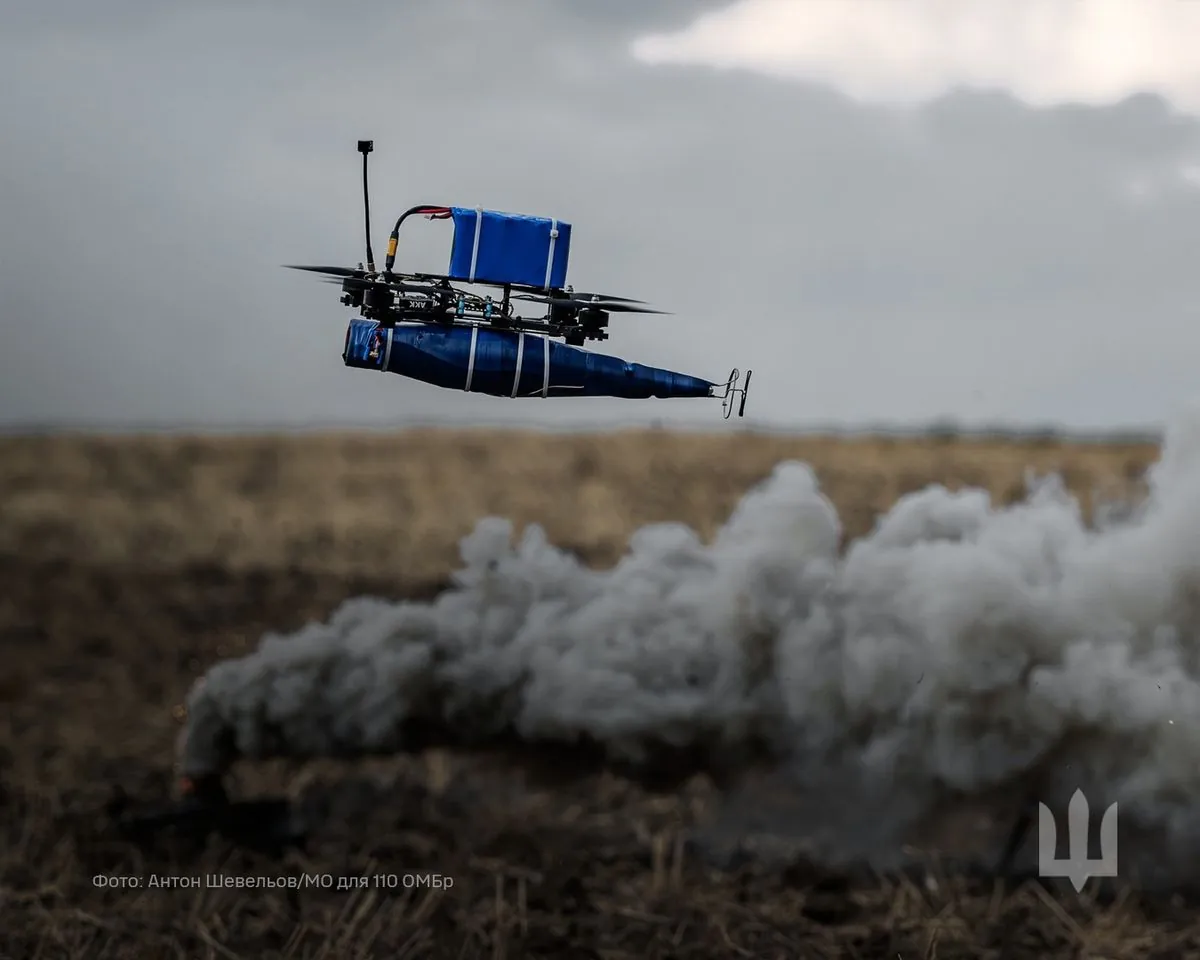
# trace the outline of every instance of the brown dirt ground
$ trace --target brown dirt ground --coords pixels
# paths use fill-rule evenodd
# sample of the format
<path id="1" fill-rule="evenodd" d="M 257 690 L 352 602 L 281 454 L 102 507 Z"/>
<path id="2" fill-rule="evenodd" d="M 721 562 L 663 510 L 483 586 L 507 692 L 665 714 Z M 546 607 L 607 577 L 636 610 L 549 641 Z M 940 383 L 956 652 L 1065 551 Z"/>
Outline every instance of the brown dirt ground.
<path id="1" fill-rule="evenodd" d="M 784 458 L 804 459 L 815 467 L 854 537 L 899 495 L 932 482 L 986 485 L 1000 501 L 1020 495 L 1026 470 L 1059 470 L 1083 500 L 1135 487 L 1156 447 L 888 439 L 847 440 L 633 433 L 592 437 L 431 431 L 394 435 L 249 438 L 0 439 L 0 931 L 0 958 L 470 957 L 1200 957 L 1200 927 L 1190 907 L 1123 892 L 1114 903 L 932 868 L 916 879 L 840 875 L 806 865 L 754 862 L 718 870 L 681 841 L 712 800 L 712 788 L 699 780 L 659 797 L 609 775 L 553 785 L 533 781 L 501 760 L 439 753 L 352 766 L 270 764 L 237 773 L 236 793 L 284 791 L 325 820 L 307 851 L 287 853 L 283 863 L 213 840 L 203 850 L 135 848 L 113 837 L 103 808 L 115 787 L 146 797 L 167 793 L 183 697 L 194 678 L 217 658 L 249 650 L 268 629 L 290 630 L 364 591 L 395 598 L 431 595 L 456 565 L 456 541 L 486 514 L 543 524 L 552 539 L 601 566 L 617 559 L 632 529 L 650 521 L 679 520 L 711 535 L 745 490 Z M 205 887 L 205 876 L 275 877 L 281 873 L 347 876 L 439 874 L 454 879 L 450 890 L 426 887 L 278 890 Z M 149 889 L 150 877 L 200 877 L 200 889 Z M 141 889 L 94 887 L 96 874 L 140 880 Z"/>

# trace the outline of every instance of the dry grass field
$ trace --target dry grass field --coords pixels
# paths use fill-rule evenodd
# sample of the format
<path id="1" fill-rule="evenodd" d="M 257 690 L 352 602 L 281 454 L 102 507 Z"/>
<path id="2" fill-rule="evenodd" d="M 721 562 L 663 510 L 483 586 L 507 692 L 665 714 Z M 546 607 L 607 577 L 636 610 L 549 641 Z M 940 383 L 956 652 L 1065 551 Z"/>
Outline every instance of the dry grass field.
<path id="1" fill-rule="evenodd" d="M 0 958 L 565 957 L 859 957 L 863 958 L 1200 957 L 1200 929 L 1190 907 L 1127 895 L 1110 904 L 951 873 L 921 879 L 841 876 L 803 864 L 713 866 L 681 842 L 713 790 L 699 781 L 660 797 L 607 775 L 553 786 L 531 782 L 497 759 L 434 754 L 346 768 L 273 764 L 237 772 L 236 793 L 284 791 L 326 824 L 303 853 L 289 852 L 284 864 L 215 840 L 202 850 L 139 850 L 112 835 L 104 807 L 116 788 L 145 798 L 168 793 L 182 698 L 193 680 L 218 658 L 249 650 L 267 630 L 294 628 L 358 594 L 421 598 L 438 591 L 457 564 L 456 542 L 487 514 L 544 526 L 552 540 L 599 566 L 613 563 L 638 525 L 675 519 L 711 535 L 745 491 L 785 458 L 812 463 L 854 538 L 903 493 L 934 483 L 984 486 L 1000 501 L 1021 495 L 1026 471 L 1059 471 L 1083 501 L 1132 489 L 1158 452 L 1155 447 L 955 440 L 714 437 L 650 432 L 591 437 L 434 430 L 391 435 L 242 438 L 9 438 L 0 447 Z M 431 872 L 454 878 L 453 887 L 276 890 L 97 888 L 92 877 L 275 876 L 283 872 L 353 876 Z"/>

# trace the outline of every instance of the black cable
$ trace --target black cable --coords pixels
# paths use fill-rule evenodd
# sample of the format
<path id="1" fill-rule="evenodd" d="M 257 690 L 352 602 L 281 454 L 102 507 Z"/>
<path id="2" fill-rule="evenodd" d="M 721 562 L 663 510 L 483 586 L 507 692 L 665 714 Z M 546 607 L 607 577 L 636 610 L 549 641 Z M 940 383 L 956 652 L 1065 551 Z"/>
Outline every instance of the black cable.
<path id="1" fill-rule="evenodd" d="M 449 216 L 451 208 L 427 204 L 418 204 L 405 211 L 397 220 L 389 239 L 387 255 L 385 261 L 385 274 L 390 275 L 395 262 L 399 232 L 403 223 L 409 216 L 421 214 L 432 216 L 443 217 Z"/>
<path id="2" fill-rule="evenodd" d="M 369 148 L 363 150 L 363 190 L 366 250 L 368 271 L 374 272 L 374 264 L 371 240 L 368 182 L 368 158 Z"/>

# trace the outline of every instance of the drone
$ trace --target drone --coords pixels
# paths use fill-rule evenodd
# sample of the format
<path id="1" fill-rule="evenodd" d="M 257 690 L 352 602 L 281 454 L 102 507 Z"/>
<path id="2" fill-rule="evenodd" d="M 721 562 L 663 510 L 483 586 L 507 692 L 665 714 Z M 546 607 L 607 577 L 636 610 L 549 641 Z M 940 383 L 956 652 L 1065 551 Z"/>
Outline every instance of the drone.
<path id="1" fill-rule="evenodd" d="M 583 396 L 636 399 L 714 397 L 721 400 L 726 420 L 740 397 L 738 416 L 743 417 L 752 371 L 742 380 L 736 367 L 725 381 L 713 381 L 582 349 L 586 341 L 606 341 L 611 314 L 664 314 L 635 299 L 575 291 L 566 281 L 572 226 L 567 221 L 474 207 L 419 204 L 401 214 L 392 228 L 382 271 L 376 269 L 371 241 L 368 159 L 374 141 L 360 140 L 367 259 L 355 268 L 288 264 L 284 267 L 323 274 L 323 282 L 341 285 L 341 303 L 358 311 L 347 328 L 342 359 L 347 367 L 392 373 L 448 389 L 512 398 Z M 401 226 L 412 217 L 453 221 L 454 235 L 447 273 L 398 272 L 395 268 Z M 525 303 L 545 306 L 542 317 L 518 316 Z M 463 287 L 486 288 L 483 294 Z"/>

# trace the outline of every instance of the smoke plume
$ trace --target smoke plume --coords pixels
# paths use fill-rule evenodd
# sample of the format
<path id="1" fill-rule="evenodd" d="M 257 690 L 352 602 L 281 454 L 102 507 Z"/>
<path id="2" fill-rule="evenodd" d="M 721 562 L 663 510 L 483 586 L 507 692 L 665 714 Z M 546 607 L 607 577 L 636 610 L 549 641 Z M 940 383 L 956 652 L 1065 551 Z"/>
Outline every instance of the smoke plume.
<path id="1" fill-rule="evenodd" d="M 840 519 L 807 465 L 788 461 L 745 497 L 710 544 L 679 524 L 639 529 L 615 569 L 589 570 L 532 527 L 514 544 L 509 522 L 487 519 L 463 540 L 455 586 L 430 603 L 348 601 L 327 622 L 265 639 L 252 655 L 216 664 L 192 691 L 180 762 L 190 775 L 223 771 L 238 758 L 350 756 L 411 750 L 428 743 L 588 744 L 610 762 L 647 777 L 673 763 L 736 772 L 756 764 L 832 797 L 841 821 L 825 824 L 846 842 L 872 843 L 953 795 L 982 797 L 1017 785 L 1060 804 L 1081 786 L 1094 806 L 1119 801 L 1121 818 L 1155 840 L 1150 857 L 1161 870 L 1184 869 L 1200 838 L 1200 421 L 1200 416 L 1173 429 L 1149 478 L 1149 498 L 1130 514 L 1089 528 L 1078 504 L 1054 477 L 1034 484 L 1024 502 L 997 507 L 982 490 L 951 492 L 937 485 L 903 498 L 867 535 L 842 552 Z"/>

